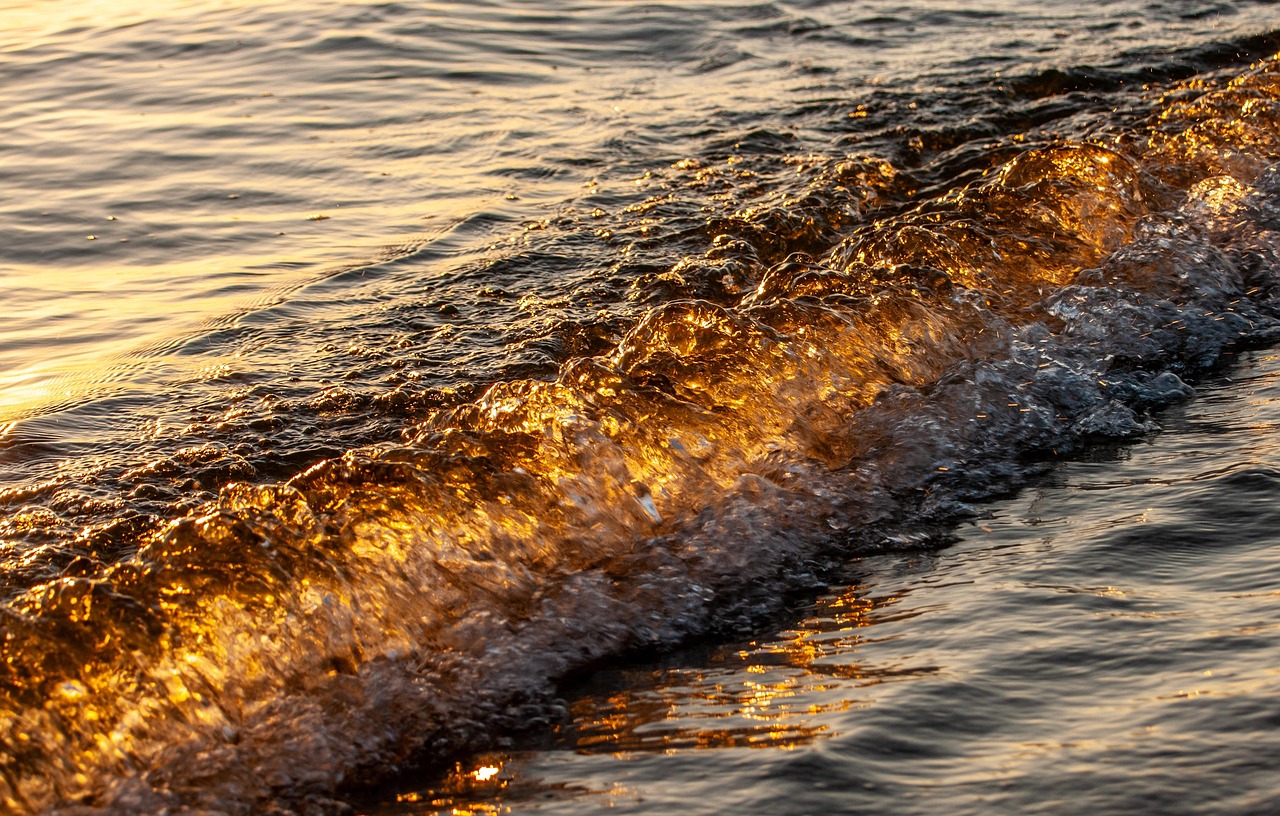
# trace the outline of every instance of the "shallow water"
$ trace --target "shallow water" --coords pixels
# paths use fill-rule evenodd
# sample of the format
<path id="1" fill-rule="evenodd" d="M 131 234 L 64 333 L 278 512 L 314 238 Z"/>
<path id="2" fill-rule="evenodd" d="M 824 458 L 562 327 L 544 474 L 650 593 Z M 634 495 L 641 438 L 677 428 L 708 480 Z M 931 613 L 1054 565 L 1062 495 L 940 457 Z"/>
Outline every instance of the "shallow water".
<path id="1" fill-rule="evenodd" d="M 361 811 L 378 814 L 457 813 L 1028 813 L 1273 813 L 1280 804 L 1276 700 L 1280 690 L 1280 549 L 1274 509 L 1280 467 L 1280 357 L 1249 355 L 1203 386 L 1193 401 L 1160 414 L 1163 432 L 1136 444 L 1094 448 L 957 528 L 958 541 L 908 553 L 867 557 L 849 565 L 850 581 L 797 606 L 783 625 L 749 641 L 712 644 L 652 661 L 605 669 L 566 689 L 568 715 L 548 749 L 469 756 L 442 784 L 417 789 L 408 783 Z"/>
<path id="2" fill-rule="evenodd" d="M 910 4 L 870 2 L 618 4 L 191 3 L 166 5 L 0 4 L 0 86 L 11 128 L 0 149 L 0 476 L 0 797 L 15 812 L 341 812 L 369 788 L 440 766 L 555 734 L 599 749 L 638 706 L 576 697 L 581 726 L 565 725 L 564 681 L 642 654 L 676 654 L 673 672 L 740 671 L 736 659 L 802 682 L 772 640 L 729 652 L 713 645 L 790 621 L 800 641 L 841 642 L 852 619 L 895 633 L 878 676 L 903 699 L 902 752 L 938 750 L 919 785 L 945 785 L 949 747 L 923 748 L 940 708 L 964 713 L 993 691 L 963 672 L 1036 677 L 1026 654 L 1080 654 L 1032 625 L 1062 604 L 1124 604 L 1110 596 L 1059 592 L 1099 566 L 1088 548 L 1045 561 L 1044 587 L 1019 590 L 1021 528 L 991 521 L 984 539 L 965 526 L 999 496 L 1105 439 L 1147 439 L 1154 412 L 1185 399 L 1224 356 L 1280 340 L 1280 62 L 1269 3 Z M 879 703 L 857 722 L 725 726 L 725 742 L 826 749 L 855 734 L 875 742 Z M 1147 481 L 1109 491 L 1056 491 L 1045 517 L 1104 526 L 1116 501 L 1145 502 Z M 939 603 L 980 621 L 1027 620 L 930 663 Z M 1225 591 L 1238 583 L 1232 565 L 1189 560 L 1166 529 L 1168 577 Z M 754 788 L 758 768 L 734 748 L 695 755 L 704 774 L 727 762 L 759 802 L 788 795 L 789 779 Z M 1138 625 L 1139 670 L 1176 684 L 1200 657 L 1163 661 L 1158 636 Z M 682 679 L 677 696 L 625 679 L 618 698 L 733 708 Z M 958 721 L 997 759 L 1023 725 Z M 949 571 L 996 576 L 997 595 L 929 585 Z M 862 584 L 796 618 L 795 605 L 852 576 Z M 1078 719 L 1082 745 L 1107 730 L 1113 708 Z M 904 557 L 928 570 L 877 596 Z M 1256 484 L 1224 482 L 1230 501 L 1254 507 Z M 1121 807 L 1128 795 L 1098 784 L 1099 807 Z M 926 557 L 960 525 L 966 543 Z M 1116 785 L 1149 766 L 1125 758 Z M 1257 730 L 1245 709 L 1227 729 Z"/>

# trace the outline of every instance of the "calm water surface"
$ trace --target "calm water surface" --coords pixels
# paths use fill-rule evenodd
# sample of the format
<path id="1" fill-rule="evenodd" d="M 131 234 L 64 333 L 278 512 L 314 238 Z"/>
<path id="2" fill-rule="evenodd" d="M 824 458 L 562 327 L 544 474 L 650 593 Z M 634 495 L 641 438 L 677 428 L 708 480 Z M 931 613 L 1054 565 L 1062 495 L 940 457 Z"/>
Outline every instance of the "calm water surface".
<path id="1" fill-rule="evenodd" d="M 1275 360 L 1280 324 L 1280 21 L 1269 2 L 587 2 L 0 2 L 0 293 L 0 809 L 20 813 L 303 813 L 570 810 L 1268 813 L 1276 802 L 1274 548 L 1271 539 Z"/>

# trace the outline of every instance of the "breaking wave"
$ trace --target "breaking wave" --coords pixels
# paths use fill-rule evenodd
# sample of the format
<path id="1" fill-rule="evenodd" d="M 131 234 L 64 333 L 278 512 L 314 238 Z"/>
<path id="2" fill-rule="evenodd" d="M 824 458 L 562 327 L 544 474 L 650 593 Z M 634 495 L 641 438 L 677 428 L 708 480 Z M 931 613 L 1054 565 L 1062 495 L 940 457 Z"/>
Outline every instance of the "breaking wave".
<path id="1" fill-rule="evenodd" d="M 1109 122 L 1076 139 L 1009 140 L 980 152 L 957 183 L 908 195 L 904 168 L 870 154 L 823 161 L 806 191 L 825 203 L 816 213 L 800 194 L 777 204 L 764 225 L 779 251 L 815 245 L 754 265 L 727 230 L 705 254 L 654 272 L 634 299 L 640 309 L 620 340 L 564 358 L 552 376 L 500 380 L 476 396 L 415 414 L 399 440 L 359 446 L 279 480 L 246 479 L 231 468 L 214 498 L 133 533 L 114 559 L 87 552 L 68 558 L 57 578 L 13 578 L 20 589 L 0 610 L 0 799 L 13 812 L 341 810 L 341 792 L 544 725 L 558 715 L 555 682 L 603 658 L 754 622 L 778 609 L 786 592 L 816 585 L 831 564 L 865 550 L 914 546 L 974 510 L 969 503 L 1012 489 L 1043 463 L 1099 438 L 1135 438 L 1155 429 L 1149 411 L 1189 395 L 1188 380 L 1243 344 L 1268 344 L 1280 337 L 1280 62 L 1267 61 L 1229 79 L 1190 79 L 1151 101 L 1145 120 Z M 38 524 L 40 487 L 5 491 L 8 525 Z M 714 184 L 711 163 L 690 160 L 672 173 Z M 32 574 L 17 550 L 5 556 L 14 577 Z M 657 198 L 635 211 L 654 218 L 672 200 Z"/>

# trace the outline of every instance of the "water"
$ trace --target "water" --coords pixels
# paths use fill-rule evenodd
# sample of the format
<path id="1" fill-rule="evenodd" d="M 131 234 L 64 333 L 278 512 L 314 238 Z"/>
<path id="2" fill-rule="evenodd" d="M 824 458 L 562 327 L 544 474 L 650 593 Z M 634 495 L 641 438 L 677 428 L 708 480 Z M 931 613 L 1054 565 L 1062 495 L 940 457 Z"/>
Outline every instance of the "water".
<path id="1" fill-rule="evenodd" d="M 1160 414 L 1163 433 L 1134 445 L 1097 447 L 959 526 L 956 539 L 909 553 L 876 555 L 848 565 L 847 584 L 834 584 L 815 601 L 797 602 L 783 623 L 748 641 L 721 643 L 603 670 L 568 689 L 569 712 L 547 749 L 470 756 L 441 784 L 388 791 L 374 813 L 828 813 L 1274 813 L 1280 799 L 1274 771 L 1280 752 L 1276 710 L 1280 580 L 1274 500 L 1280 461 L 1280 357 L 1250 355 L 1204 385 L 1193 401 Z"/>
<path id="2" fill-rule="evenodd" d="M 1276 21 L 1268 3 L 1051 4 L 711 3 L 698 5 L 149 3 L 0 6 L 0 63 L 9 128 L 0 152 L 0 274 L 9 307 L 0 318 L 0 560 L 4 575 L 0 795 L 14 812 L 342 812 L 347 808 L 543 806 L 541 794 L 629 785 L 598 750 L 614 739 L 643 755 L 647 738 L 761 809 L 828 810 L 862 787 L 936 794 L 946 807 L 1075 807 L 1119 811 L 1201 768 L 1209 781 L 1165 807 L 1264 809 L 1269 790 L 1231 746 L 1246 736 L 1265 755 L 1267 622 L 1244 643 L 1180 623 L 1208 619 L 1176 582 L 1259 617 L 1266 605 L 1213 593 L 1266 593 L 1266 525 L 1219 559 L 1195 559 L 1173 531 L 1106 544 L 1117 504 L 1159 504 L 1194 528 L 1225 507 L 1265 507 L 1256 434 L 1216 465 L 1168 476 L 1189 455 L 1098 463 L 1107 492 L 1071 489 L 1099 440 L 1145 440 L 1226 356 L 1275 343 L 1280 134 Z M 1227 643 L 1246 682 L 1217 732 L 1168 714 L 1179 734 L 1120 744 L 1110 724 L 1118 710 L 1160 729 L 1168 712 L 1131 702 L 1212 670 L 1193 646 L 1173 660 L 1161 643 L 1181 637 Z M 717 698 L 691 677 L 748 673 L 797 689 L 829 716 L 759 730 L 740 697 Z M 1088 648 L 1114 634 L 1045 631 L 1076 598 L 1088 614 L 1135 594 L 1161 615 L 1161 597 L 1186 603 L 1133 629 L 1129 663 Z M 866 696 L 859 671 L 835 671 L 831 689 L 764 633 L 779 630 L 837 662 L 882 661 L 864 674 L 901 699 Z M 1058 752 L 1036 722 L 1068 722 L 1095 801 L 1062 796 Z M 1019 511 L 984 503 L 1038 478 L 1050 554 L 1029 551 Z M 1109 697 L 1074 678 L 1053 702 L 1030 654 L 1116 672 Z M 615 805 L 679 797 L 692 810 L 707 794 L 688 778 Z M 549 739 L 589 750 L 584 764 L 515 752 Z M 855 761 L 890 731 L 905 741 L 877 768 Z M 1201 474 L 1245 472 L 1218 485 L 1222 502 L 1203 510 Z M 884 632 L 889 645 L 865 648 L 845 630 L 852 620 Z M 672 655 L 663 675 L 628 668 L 639 655 Z M 995 630 L 945 629 L 944 607 Z M 659 700 L 678 716 L 626 728 Z M 1184 454 L 1197 429 L 1156 436 Z M 706 708 L 746 721 L 703 729 Z M 991 794 L 996 762 L 1009 771 L 1010 790 Z M 1200 397 L 1211 423 L 1235 410 Z M 496 801 L 466 781 L 508 784 Z M 595 793 L 564 807 L 607 806 Z"/>

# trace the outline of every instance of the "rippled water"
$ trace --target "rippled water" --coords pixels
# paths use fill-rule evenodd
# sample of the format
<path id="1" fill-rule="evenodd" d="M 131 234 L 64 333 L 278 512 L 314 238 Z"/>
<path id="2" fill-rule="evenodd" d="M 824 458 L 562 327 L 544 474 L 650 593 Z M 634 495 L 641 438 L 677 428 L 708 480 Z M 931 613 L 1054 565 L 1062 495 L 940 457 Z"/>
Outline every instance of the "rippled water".
<path id="1" fill-rule="evenodd" d="M 1227 355 L 1277 340 L 1280 40 L 1269 3 L 894 4 L 874 2 L 647 4 L 110 4 L 0 4 L 0 86 L 11 128 L 0 149 L 0 274 L 8 305 L 0 319 L 0 750 L 0 797 L 15 812 L 343 811 L 369 788 L 408 776 L 404 807 L 440 799 L 421 773 L 559 733 L 581 748 L 637 739 L 625 724 L 657 698 L 698 708 L 708 695 L 626 678 L 614 698 L 564 694 L 589 669 L 703 643 L 680 671 L 781 672 L 770 639 L 734 652 L 711 645 L 785 623 L 801 641 L 840 643 L 853 619 L 896 633 L 903 705 L 848 706 L 839 721 L 725 726 L 727 753 L 698 753 L 699 772 L 755 777 L 731 746 L 762 741 L 813 762 L 857 732 L 875 742 L 881 715 L 915 743 L 996 693 L 955 666 L 980 665 L 1032 696 L 1037 653 L 1062 662 L 1080 649 L 1027 623 L 978 639 L 959 665 L 923 607 L 952 605 L 976 620 L 1037 622 L 1072 592 L 988 592 L 982 581 L 1018 583 L 1021 528 L 988 524 L 916 581 L 877 595 L 903 553 L 929 551 L 1002 495 L 1104 439 L 1148 439 L 1154 411 L 1180 401 Z M 1147 484 L 1107 463 L 1122 499 L 1051 490 L 1052 516 L 1071 520 L 1058 555 L 1035 562 L 1045 587 L 1110 586 L 1077 578 L 1107 546 L 1078 543 L 1116 501 L 1145 502 Z M 1196 660 L 1164 661 L 1152 635 L 1116 684 L 1155 674 L 1176 682 Z M 1177 581 L 1201 575 L 1168 533 L 1133 549 L 1165 548 Z M 850 573 L 866 582 L 796 617 L 796 606 Z M 1086 743 L 1114 712 L 1098 696 L 1074 722 Z M 773 767 L 759 804 L 811 779 Z M 1117 786 L 1152 771 L 1157 754 L 1116 763 Z M 995 723 L 984 749 L 995 757 L 1024 732 Z M 1223 483 L 1232 506 L 1256 507 L 1253 481 Z M 938 587 L 929 579 L 955 571 L 1002 576 Z M 1124 809 L 1127 794 L 1097 783 L 1098 807 Z M 667 748 L 706 738 L 699 726 L 677 724 Z M 1222 797 L 1253 787 L 1227 762 Z M 938 759 L 925 786 L 966 773 Z M 846 791 L 865 767 L 829 771 Z M 1258 731 L 1243 709 L 1225 733 Z M 1203 581 L 1234 587 L 1229 565 Z"/>

